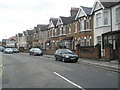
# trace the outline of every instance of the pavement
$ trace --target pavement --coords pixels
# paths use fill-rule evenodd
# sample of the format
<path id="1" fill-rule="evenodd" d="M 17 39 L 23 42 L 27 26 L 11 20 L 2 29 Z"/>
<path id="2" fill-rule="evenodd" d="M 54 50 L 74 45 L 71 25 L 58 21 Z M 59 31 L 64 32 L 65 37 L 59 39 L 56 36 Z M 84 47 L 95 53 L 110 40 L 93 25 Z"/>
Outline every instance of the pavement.
<path id="1" fill-rule="evenodd" d="M 109 62 L 104 61 L 103 59 L 97 60 L 91 59 L 79 58 L 78 62 L 76 63 L 82 63 L 88 65 L 93 66 L 97 68 L 101 68 L 112 71 L 119 72 L 120 74 L 120 65 L 118 64 L 118 60 L 113 60 Z M 54 58 L 54 55 L 42 55 L 45 57 L 50 58 Z"/>

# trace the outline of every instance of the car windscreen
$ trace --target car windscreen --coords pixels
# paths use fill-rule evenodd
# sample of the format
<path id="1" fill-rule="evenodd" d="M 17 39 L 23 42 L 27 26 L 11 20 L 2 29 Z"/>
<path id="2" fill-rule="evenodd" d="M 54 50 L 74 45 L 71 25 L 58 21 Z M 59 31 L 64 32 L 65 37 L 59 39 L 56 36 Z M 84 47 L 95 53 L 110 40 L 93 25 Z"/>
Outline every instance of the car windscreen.
<path id="1" fill-rule="evenodd" d="M 60 51 L 62 52 L 60 53 L 67 54 L 73 54 L 73 52 L 71 50 L 65 49 Z"/>

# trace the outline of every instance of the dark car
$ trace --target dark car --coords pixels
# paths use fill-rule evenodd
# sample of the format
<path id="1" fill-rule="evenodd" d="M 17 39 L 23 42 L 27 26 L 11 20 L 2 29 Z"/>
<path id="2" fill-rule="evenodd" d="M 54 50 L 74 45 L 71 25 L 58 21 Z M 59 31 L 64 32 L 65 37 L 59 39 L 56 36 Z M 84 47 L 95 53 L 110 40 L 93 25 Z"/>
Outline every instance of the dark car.
<path id="1" fill-rule="evenodd" d="M 72 51 L 68 49 L 58 49 L 57 51 L 56 49 L 55 56 L 55 60 L 62 60 L 64 62 L 70 61 L 71 62 L 77 62 L 78 60 L 78 55 L 77 55 Z"/>
<path id="2" fill-rule="evenodd" d="M 42 50 L 38 48 L 32 48 L 29 50 L 29 54 L 32 55 L 41 55 L 42 57 L 43 53 Z"/>
<path id="3" fill-rule="evenodd" d="M 19 53 L 19 50 L 16 48 L 12 48 L 13 52 L 15 53 Z"/>
<path id="4" fill-rule="evenodd" d="M 13 50 L 10 48 L 5 48 L 3 52 L 7 54 L 13 54 Z"/>
<path id="5" fill-rule="evenodd" d="M 3 52 L 5 48 L 2 46 L 0 46 L 0 52 Z"/>

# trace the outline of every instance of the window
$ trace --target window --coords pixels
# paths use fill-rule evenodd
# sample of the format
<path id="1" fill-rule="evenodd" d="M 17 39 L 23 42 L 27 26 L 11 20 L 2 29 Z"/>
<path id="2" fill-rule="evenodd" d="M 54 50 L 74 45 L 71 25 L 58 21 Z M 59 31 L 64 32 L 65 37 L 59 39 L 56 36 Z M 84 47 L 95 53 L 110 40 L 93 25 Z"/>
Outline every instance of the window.
<path id="1" fill-rule="evenodd" d="M 119 23 L 120 23 L 120 7 L 116 9 L 116 22 Z"/>
<path id="2" fill-rule="evenodd" d="M 84 20 L 81 20 L 80 25 L 80 30 L 84 30 Z"/>
<path id="3" fill-rule="evenodd" d="M 68 26 L 69 34 L 71 33 L 71 29 L 70 25 Z"/>
<path id="4" fill-rule="evenodd" d="M 90 38 L 87 38 L 86 41 L 86 46 L 90 46 Z"/>
<path id="5" fill-rule="evenodd" d="M 75 27 L 74 31 L 76 34 L 77 30 L 77 23 L 75 23 Z"/>
<path id="6" fill-rule="evenodd" d="M 60 35 L 62 35 L 62 27 L 60 27 Z"/>
<path id="7" fill-rule="evenodd" d="M 101 46 L 101 36 L 97 36 L 97 44 L 100 44 Z"/>
<path id="8" fill-rule="evenodd" d="M 66 26 L 64 26 L 63 29 L 63 34 L 66 34 Z"/>
<path id="9" fill-rule="evenodd" d="M 88 18 L 86 21 L 86 29 L 90 29 L 90 20 Z"/>
<path id="10" fill-rule="evenodd" d="M 107 25 L 108 23 L 108 12 L 106 12 L 108 11 L 104 12 L 104 25 Z"/>
<path id="11" fill-rule="evenodd" d="M 101 13 L 98 13 L 96 16 L 96 26 L 100 26 L 101 24 Z"/>
<path id="12" fill-rule="evenodd" d="M 76 51 L 77 40 L 75 40 L 74 43 L 74 48 Z"/>
<path id="13" fill-rule="evenodd" d="M 82 39 L 80 41 L 80 45 L 83 46 L 84 46 L 84 41 L 86 40 Z"/>

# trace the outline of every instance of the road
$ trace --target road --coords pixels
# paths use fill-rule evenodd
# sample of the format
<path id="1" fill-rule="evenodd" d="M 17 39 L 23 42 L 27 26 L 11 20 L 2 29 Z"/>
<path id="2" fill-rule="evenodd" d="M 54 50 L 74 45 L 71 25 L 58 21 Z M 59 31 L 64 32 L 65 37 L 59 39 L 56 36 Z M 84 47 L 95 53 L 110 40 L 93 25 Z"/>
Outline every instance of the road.
<path id="1" fill-rule="evenodd" d="M 47 58 L 43 56 L 31 56 L 27 53 L 20 53 L 18 54 L 3 54 L 3 60 L 4 68 L 2 76 L 2 88 L 80 88 L 84 89 L 89 88 L 118 88 L 118 73 L 116 72 L 106 70 L 85 65 L 81 63 L 64 63 L 60 61 L 56 61 L 52 58 Z"/>

